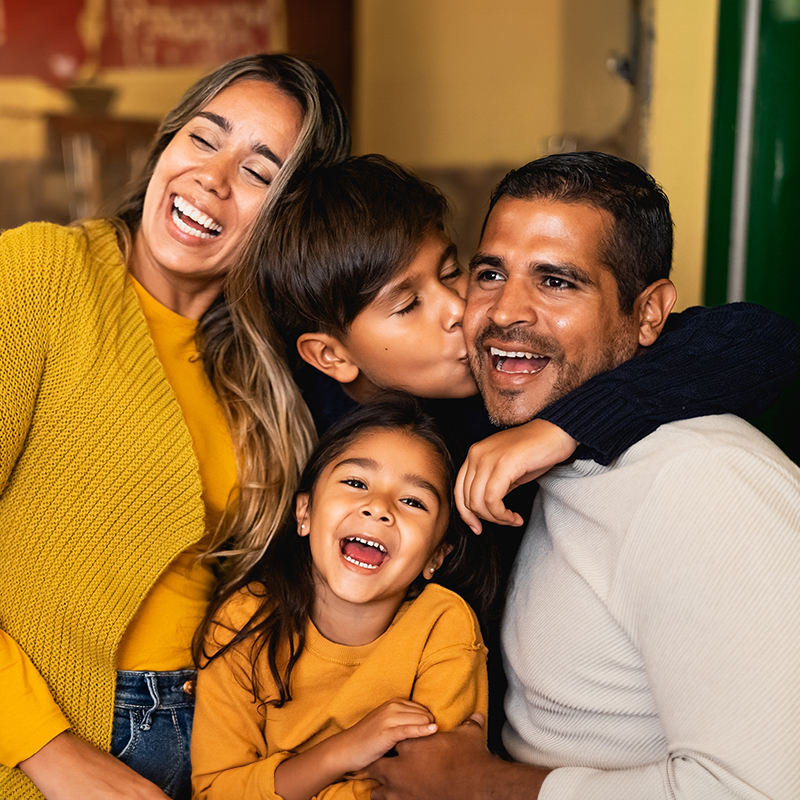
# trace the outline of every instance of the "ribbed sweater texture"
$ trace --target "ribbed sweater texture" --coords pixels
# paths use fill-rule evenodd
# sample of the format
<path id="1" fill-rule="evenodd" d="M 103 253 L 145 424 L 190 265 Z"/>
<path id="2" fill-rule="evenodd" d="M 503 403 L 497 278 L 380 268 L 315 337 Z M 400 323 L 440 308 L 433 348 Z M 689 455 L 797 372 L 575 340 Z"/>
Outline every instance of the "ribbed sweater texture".
<path id="1" fill-rule="evenodd" d="M 5 233 L 0 239 L 0 626 L 22 647 L 46 681 L 76 733 L 105 750 L 110 745 L 117 645 L 144 596 L 171 559 L 204 536 L 204 510 L 197 462 L 181 411 L 160 365 L 131 282 L 127 279 L 114 231 L 107 223 L 95 222 L 82 229 L 35 223 Z M 41 797 L 21 771 L 1 768 L 0 797 Z"/>
<path id="2" fill-rule="evenodd" d="M 764 436 L 740 419 L 724 414 L 668 424 L 638 443 L 607 467 L 583 459 L 554 469 L 544 477 L 516 564 L 503 627 L 503 646 L 509 672 L 505 744 L 517 761 L 553 768 L 541 791 L 540 800 L 796 800 L 800 795 L 800 654 L 800 470 Z"/>

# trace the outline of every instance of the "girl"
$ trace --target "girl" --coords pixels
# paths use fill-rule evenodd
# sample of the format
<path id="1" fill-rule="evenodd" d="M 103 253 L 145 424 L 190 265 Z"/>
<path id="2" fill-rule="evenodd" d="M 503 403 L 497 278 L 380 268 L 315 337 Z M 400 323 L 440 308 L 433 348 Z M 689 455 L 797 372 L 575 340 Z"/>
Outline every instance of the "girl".
<path id="1" fill-rule="evenodd" d="M 439 570 L 453 578 L 465 568 L 467 542 L 462 527 L 456 524 L 452 497 L 454 470 L 446 445 L 415 399 L 402 395 L 363 406 L 333 426 L 321 439 L 301 478 L 293 517 L 241 585 L 232 587 L 209 611 L 208 633 L 200 660 L 192 753 L 194 794 L 199 798 L 368 798 L 374 783 L 354 776 L 402 740 L 457 726 L 474 712 L 487 712 L 486 652 L 474 613 L 458 595 L 430 582 Z"/>

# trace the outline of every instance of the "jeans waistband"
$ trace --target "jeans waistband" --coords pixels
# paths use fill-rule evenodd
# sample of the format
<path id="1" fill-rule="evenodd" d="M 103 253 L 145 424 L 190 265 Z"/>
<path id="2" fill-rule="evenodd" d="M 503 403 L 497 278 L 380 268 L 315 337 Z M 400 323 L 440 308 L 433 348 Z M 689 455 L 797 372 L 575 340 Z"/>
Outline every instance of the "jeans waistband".
<path id="1" fill-rule="evenodd" d="M 171 671 L 129 671 L 123 670 L 117 672 L 115 703 L 116 707 L 149 709 L 153 711 L 162 708 L 193 705 L 196 671 L 189 669 Z"/>

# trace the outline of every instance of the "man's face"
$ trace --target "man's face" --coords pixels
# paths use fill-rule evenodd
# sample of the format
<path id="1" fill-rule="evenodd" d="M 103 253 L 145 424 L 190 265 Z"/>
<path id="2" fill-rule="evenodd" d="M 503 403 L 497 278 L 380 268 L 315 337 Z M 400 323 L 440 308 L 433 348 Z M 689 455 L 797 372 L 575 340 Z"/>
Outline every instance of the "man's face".
<path id="1" fill-rule="evenodd" d="M 625 317 L 619 309 L 616 278 L 600 261 L 601 243 L 613 221 L 610 215 L 588 204 L 506 198 L 499 199 L 491 213 L 476 256 L 472 260 L 464 328 L 471 368 L 490 415 L 497 425 L 510 426 L 526 423 L 548 405 L 602 371 L 613 368 L 637 353 L 639 331 L 637 313 Z"/>

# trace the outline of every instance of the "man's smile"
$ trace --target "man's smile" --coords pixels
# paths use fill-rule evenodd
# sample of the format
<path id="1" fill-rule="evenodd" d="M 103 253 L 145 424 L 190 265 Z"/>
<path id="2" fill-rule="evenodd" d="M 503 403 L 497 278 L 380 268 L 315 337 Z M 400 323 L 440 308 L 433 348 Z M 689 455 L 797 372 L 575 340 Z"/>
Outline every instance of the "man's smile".
<path id="1" fill-rule="evenodd" d="M 512 374 L 535 374 L 545 368 L 550 361 L 550 357 L 524 351 L 508 351 L 495 347 L 489 347 L 489 353 L 493 368 L 497 371 Z"/>

